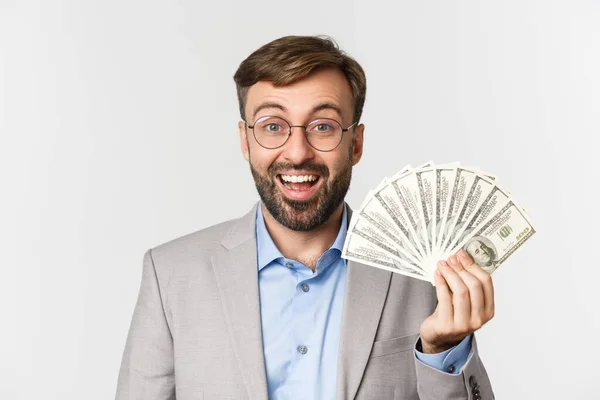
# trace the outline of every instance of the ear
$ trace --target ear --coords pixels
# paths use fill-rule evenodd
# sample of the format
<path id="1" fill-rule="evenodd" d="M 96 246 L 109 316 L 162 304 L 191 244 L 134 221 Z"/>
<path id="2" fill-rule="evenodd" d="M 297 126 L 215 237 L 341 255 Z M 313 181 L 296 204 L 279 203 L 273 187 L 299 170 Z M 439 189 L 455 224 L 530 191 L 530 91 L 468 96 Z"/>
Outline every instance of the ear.
<path id="1" fill-rule="evenodd" d="M 241 122 L 238 122 L 238 126 L 240 138 L 240 144 L 243 155 L 247 162 L 248 160 L 249 162 L 249 150 L 248 146 L 247 133 L 246 125 L 243 121 L 239 121 Z"/>
<path id="2" fill-rule="evenodd" d="M 356 165 L 360 160 L 362 156 L 363 151 L 364 129 L 365 128 L 364 124 L 360 124 L 354 128 L 353 143 L 352 166 Z"/>

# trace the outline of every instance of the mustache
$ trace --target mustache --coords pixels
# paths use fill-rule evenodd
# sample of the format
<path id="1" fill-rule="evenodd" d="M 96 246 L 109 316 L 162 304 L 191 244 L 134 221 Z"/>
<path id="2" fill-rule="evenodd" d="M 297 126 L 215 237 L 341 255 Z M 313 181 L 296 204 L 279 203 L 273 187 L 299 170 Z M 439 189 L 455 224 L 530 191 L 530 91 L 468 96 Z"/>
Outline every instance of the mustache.
<path id="1" fill-rule="evenodd" d="M 327 178 L 329 175 L 329 171 L 328 167 L 322 164 L 318 164 L 313 162 L 305 162 L 300 164 L 286 163 L 282 163 L 272 164 L 268 169 L 269 175 L 274 176 L 278 174 L 283 171 L 294 170 L 301 171 L 305 171 L 319 175 L 324 178 Z"/>

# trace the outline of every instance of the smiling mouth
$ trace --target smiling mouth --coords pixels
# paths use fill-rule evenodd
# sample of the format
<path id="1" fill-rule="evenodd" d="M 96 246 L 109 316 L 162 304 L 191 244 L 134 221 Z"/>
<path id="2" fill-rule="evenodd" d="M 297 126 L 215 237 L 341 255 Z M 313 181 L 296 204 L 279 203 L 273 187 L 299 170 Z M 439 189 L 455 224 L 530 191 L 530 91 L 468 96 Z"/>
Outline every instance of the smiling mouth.
<path id="1" fill-rule="evenodd" d="M 318 183 L 320 179 L 319 175 L 312 174 L 302 175 L 285 175 L 279 174 L 277 176 L 281 183 L 288 189 L 296 191 L 305 191 L 310 189 Z"/>

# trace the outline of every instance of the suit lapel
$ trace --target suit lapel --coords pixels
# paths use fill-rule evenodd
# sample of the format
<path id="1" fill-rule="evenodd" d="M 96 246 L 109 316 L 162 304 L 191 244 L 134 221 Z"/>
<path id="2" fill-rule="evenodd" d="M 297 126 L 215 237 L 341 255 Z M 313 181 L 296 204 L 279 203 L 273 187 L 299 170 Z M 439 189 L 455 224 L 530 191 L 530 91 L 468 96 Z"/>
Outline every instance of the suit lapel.
<path id="1" fill-rule="evenodd" d="M 389 287 L 392 273 L 384 270 L 366 266 L 356 262 L 348 261 L 348 266 L 338 359 L 336 393 L 337 399 L 354 399 L 361 381 L 370 354 Z"/>
<path id="2" fill-rule="evenodd" d="M 256 205 L 249 213 L 237 221 L 225 236 L 222 242 L 223 248 L 212 257 L 212 265 L 218 284 L 229 334 L 249 397 L 253 400 L 267 400 L 268 395 L 263 348 L 260 312 L 255 227 Z M 339 349 L 336 390 L 338 399 L 354 399 L 369 357 L 387 294 L 392 273 L 348 260 L 348 268 Z M 351 210 L 347 219 L 350 221 Z"/>
<path id="3" fill-rule="evenodd" d="M 250 399 L 255 400 L 266 400 L 268 395 L 263 348 L 259 296 L 255 228 L 256 205 L 248 214 L 237 221 L 232 228 L 225 236 L 222 242 L 224 248 L 212 257 L 212 264 L 219 288 L 224 313 L 229 333 L 244 382 Z"/>

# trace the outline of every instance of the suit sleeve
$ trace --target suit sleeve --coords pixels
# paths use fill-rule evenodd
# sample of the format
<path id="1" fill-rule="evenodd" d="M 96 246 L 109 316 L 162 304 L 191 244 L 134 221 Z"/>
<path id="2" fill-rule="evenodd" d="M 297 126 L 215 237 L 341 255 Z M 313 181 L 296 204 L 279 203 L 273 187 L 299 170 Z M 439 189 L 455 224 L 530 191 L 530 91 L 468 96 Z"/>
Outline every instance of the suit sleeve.
<path id="1" fill-rule="evenodd" d="M 465 364 L 459 374 L 453 374 L 441 371 L 425 364 L 415 357 L 416 372 L 418 385 L 419 400 L 470 400 L 495 399 L 489 378 L 482 362 L 479 356 L 475 336 L 473 336 L 471 350 Z"/>
<path id="2" fill-rule="evenodd" d="M 174 358 L 173 353 L 173 341 L 164 309 L 164 303 L 155 266 L 152 257 L 151 249 L 144 255 L 142 278 L 139 293 L 125 347 L 118 379 L 116 400 L 175 400 Z"/>
<path id="3" fill-rule="evenodd" d="M 472 346 L 471 344 L 473 335 L 469 335 L 462 340 L 459 344 L 443 352 L 435 354 L 426 354 L 421 352 L 420 344 L 420 336 L 418 342 L 419 348 L 415 350 L 415 354 L 418 360 L 427 365 L 441 371 L 445 371 L 452 374 L 459 374 L 466 363 L 470 354 Z"/>

